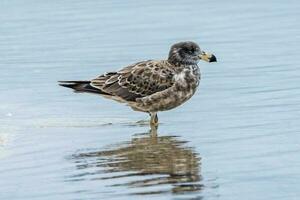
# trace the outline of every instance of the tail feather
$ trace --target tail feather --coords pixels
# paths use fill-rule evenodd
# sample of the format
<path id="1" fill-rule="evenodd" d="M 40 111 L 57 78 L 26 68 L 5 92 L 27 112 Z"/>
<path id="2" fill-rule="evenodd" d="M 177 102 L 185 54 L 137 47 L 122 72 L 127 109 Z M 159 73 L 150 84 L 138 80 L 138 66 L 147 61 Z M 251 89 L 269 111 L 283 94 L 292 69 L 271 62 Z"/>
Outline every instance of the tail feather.
<path id="1" fill-rule="evenodd" d="M 90 93 L 103 94 L 108 95 L 108 94 L 99 89 L 94 87 L 89 84 L 92 82 L 88 81 L 59 81 L 59 85 L 65 87 L 73 89 L 76 92 L 86 92 Z"/>

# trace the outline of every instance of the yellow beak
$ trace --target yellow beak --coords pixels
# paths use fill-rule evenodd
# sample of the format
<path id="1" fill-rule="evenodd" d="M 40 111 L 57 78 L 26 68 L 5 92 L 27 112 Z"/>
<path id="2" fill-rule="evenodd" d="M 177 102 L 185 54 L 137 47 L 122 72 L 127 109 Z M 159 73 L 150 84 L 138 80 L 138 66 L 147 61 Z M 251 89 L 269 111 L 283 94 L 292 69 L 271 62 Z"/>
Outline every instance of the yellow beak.
<path id="1" fill-rule="evenodd" d="M 217 61 L 216 57 L 212 54 L 208 53 L 202 51 L 202 52 L 199 56 L 200 59 L 208 62 L 217 62 Z"/>

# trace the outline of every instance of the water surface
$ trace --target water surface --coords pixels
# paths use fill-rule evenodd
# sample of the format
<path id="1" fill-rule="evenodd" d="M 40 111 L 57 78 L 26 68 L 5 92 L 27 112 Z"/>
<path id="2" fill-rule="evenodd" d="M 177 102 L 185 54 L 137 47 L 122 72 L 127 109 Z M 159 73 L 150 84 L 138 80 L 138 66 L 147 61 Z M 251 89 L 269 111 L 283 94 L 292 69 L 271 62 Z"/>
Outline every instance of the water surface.
<path id="1" fill-rule="evenodd" d="M 207 199 L 298 199 L 300 172 L 300 130 L 299 126 L 300 106 L 300 89 L 299 85 L 300 71 L 300 34 L 300 5 L 297 0 L 279 1 L 235 1 L 231 2 L 190 0 L 186 1 L 90 1 L 68 0 L 63 1 L 1 0 L 0 5 L 0 145 L 0 199 L 73 199 Z M 203 50 L 216 54 L 219 63 L 200 63 L 202 78 L 199 90 L 192 99 L 183 106 L 169 112 L 159 113 L 161 123 L 156 136 L 145 126 L 134 123 L 148 118 L 146 114 L 134 112 L 127 107 L 94 95 L 75 94 L 65 88 L 57 87 L 57 80 L 89 79 L 107 71 L 115 70 L 141 60 L 166 58 L 170 45 L 181 40 L 192 40 L 198 42 Z"/>

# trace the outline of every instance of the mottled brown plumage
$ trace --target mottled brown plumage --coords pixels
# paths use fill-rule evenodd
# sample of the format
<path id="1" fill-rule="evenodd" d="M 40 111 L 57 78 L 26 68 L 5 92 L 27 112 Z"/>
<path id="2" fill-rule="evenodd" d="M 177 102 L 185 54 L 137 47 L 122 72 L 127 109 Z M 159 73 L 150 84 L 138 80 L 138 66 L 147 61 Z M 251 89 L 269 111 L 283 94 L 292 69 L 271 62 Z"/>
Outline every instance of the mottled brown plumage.
<path id="1" fill-rule="evenodd" d="M 195 92 L 200 80 L 200 72 L 197 63 L 201 59 L 211 62 L 217 61 L 214 55 L 202 52 L 197 44 L 193 42 L 181 42 L 173 45 L 170 50 L 168 60 L 151 60 L 139 62 L 128 66 L 116 72 L 111 72 L 101 75 L 96 78 L 89 81 L 61 81 L 59 85 L 71 88 L 78 92 L 82 92 L 95 93 L 120 102 L 126 103 L 135 110 L 144 112 L 148 112 L 151 116 L 151 124 L 157 124 L 157 117 L 156 113 L 159 111 L 169 110 L 180 105 L 189 99 Z"/>
<path id="2" fill-rule="evenodd" d="M 172 78 L 174 74 L 172 67 L 168 62 L 160 61 L 152 61 L 151 60 L 137 63 L 129 66 L 117 72 L 111 72 L 100 76 L 92 80 L 90 85 L 114 96 L 120 97 L 122 100 L 129 101 L 134 101 L 138 98 L 144 97 L 166 89 L 172 86 L 174 82 Z"/>

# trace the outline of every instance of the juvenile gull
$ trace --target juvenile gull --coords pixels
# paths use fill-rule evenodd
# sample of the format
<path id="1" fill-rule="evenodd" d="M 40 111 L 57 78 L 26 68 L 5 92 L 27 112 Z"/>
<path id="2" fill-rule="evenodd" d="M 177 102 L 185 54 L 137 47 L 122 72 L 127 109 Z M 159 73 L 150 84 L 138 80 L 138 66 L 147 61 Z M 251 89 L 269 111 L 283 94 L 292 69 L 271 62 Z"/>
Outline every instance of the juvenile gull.
<path id="1" fill-rule="evenodd" d="M 209 62 L 216 62 L 216 58 L 213 54 L 205 53 L 196 43 L 189 41 L 177 43 L 171 46 L 167 60 L 152 60 L 142 61 L 128 66 L 116 72 L 109 72 L 99 76 L 94 79 L 86 81 L 59 81 L 61 86 L 71 88 L 78 92 L 95 93 L 128 105 L 134 110 L 149 113 L 151 117 L 150 122 L 151 126 L 156 126 L 158 123 L 157 111 L 164 111 L 172 109 L 182 104 L 193 96 L 199 84 L 200 78 L 200 70 L 197 64 L 200 59 Z"/>

